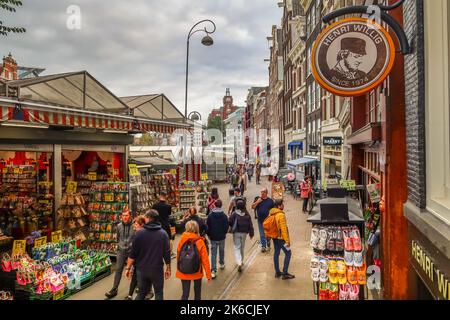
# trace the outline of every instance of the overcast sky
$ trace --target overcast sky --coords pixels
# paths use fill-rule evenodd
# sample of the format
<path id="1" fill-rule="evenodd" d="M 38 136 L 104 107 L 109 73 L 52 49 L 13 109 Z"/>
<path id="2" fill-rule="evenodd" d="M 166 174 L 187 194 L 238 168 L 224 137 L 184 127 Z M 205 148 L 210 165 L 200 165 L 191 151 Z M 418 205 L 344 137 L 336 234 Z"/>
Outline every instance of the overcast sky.
<path id="1" fill-rule="evenodd" d="M 192 36 L 190 48 L 189 97 L 188 101 L 189 111 L 199 110 L 204 120 L 212 108 L 220 106 L 227 87 L 231 90 L 236 105 L 243 107 L 248 88 L 252 86 L 264 86 L 268 84 L 268 64 L 262 60 L 269 57 L 268 44 L 266 38 L 270 33 L 272 24 L 280 24 L 282 11 L 277 5 L 277 0 L 84 0 L 22 0 L 24 4 L 16 14 L 1 14 L 7 25 L 21 25 L 27 29 L 27 34 L 13 34 L 0 38 L 0 54 L 6 55 L 10 50 L 20 65 L 41 67 L 46 68 L 46 74 L 86 70 L 118 96 L 124 96 L 154 93 L 163 93 L 184 113 L 186 38 L 189 30 L 195 23 L 203 19 L 212 19 L 218 27 L 213 36 L 215 44 L 209 48 L 200 44 L 203 33 Z M 69 30 L 66 25 L 68 17 L 67 8 L 71 5 L 78 5 L 81 10 L 81 30 Z"/>

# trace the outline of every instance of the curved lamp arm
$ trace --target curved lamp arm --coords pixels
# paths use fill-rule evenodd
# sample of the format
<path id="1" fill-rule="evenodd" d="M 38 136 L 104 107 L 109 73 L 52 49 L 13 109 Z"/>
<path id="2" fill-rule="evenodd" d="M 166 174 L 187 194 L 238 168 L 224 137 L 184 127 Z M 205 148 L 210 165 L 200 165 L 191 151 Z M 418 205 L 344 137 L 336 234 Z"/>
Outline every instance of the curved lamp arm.
<path id="1" fill-rule="evenodd" d="M 187 40 L 189 41 L 190 37 L 197 32 L 203 31 L 208 35 L 213 33 L 216 31 L 216 27 L 215 23 L 211 20 L 207 19 L 205 19 L 198 22 L 193 26 L 189 32 Z M 213 28 L 212 31 L 208 31 L 207 27 L 193 31 L 195 27 L 204 22 L 208 22 L 211 23 Z"/>

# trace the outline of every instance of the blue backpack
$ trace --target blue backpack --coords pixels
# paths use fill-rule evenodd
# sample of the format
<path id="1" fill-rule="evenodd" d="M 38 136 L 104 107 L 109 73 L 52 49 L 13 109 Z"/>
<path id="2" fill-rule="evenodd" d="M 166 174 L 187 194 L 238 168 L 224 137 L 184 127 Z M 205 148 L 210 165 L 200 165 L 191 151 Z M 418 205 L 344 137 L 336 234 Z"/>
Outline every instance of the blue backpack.
<path id="1" fill-rule="evenodd" d="M 194 240 L 196 241 L 190 240 L 186 241 L 182 246 L 180 252 L 179 258 L 177 263 L 177 267 L 180 272 L 186 274 L 194 274 L 199 271 L 201 266 L 200 261 L 200 255 L 196 243 L 200 239 Z"/>

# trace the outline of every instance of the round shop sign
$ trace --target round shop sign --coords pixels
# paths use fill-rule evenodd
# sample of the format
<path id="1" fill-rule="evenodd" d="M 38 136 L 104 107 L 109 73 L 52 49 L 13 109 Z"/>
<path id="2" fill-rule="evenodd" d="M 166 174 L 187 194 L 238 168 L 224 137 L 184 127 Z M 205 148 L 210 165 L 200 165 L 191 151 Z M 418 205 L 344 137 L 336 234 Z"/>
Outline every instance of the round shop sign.
<path id="1" fill-rule="evenodd" d="M 313 76 L 324 89 L 334 94 L 342 96 L 356 96 L 361 95 L 372 90 L 382 83 L 389 74 L 393 66 L 395 57 L 395 48 L 394 43 L 390 35 L 382 26 L 371 20 L 360 18 L 349 18 L 337 22 L 325 29 L 318 37 L 313 47 L 311 58 Z"/>

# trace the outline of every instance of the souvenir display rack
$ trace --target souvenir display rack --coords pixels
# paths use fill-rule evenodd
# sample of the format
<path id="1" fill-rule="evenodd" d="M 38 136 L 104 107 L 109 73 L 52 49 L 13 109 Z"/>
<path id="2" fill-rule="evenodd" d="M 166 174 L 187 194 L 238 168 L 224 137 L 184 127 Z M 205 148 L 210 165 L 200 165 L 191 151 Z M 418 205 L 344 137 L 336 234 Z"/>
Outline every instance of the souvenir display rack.
<path id="1" fill-rule="evenodd" d="M 63 230 L 63 236 L 67 238 L 79 240 L 83 242 L 87 239 L 89 230 L 89 214 L 85 208 L 85 199 L 81 193 L 77 193 L 75 194 L 64 194 L 61 200 L 60 207 L 57 211 L 57 230 Z"/>
<path id="2" fill-rule="evenodd" d="M 196 206 L 196 191 L 194 188 L 188 187 L 184 187 L 184 186 L 179 189 L 180 199 L 180 209 L 181 211 L 185 211 L 189 209 L 190 207 L 195 206 Z"/>
<path id="3" fill-rule="evenodd" d="M 100 182 L 104 182 L 108 181 L 108 175 L 104 174 L 97 174 L 96 179 L 97 180 L 90 180 L 88 174 L 83 174 L 79 173 L 76 177 L 77 177 L 76 182 L 77 180 L 77 190 L 82 194 L 87 204 L 90 200 L 90 196 L 91 188 L 94 183 Z"/>
<path id="4" fill-rule="evenodd" d="M 206 218 L 207 209 L 208 201 L 208 197 L 211 192 L 212 186 L 212 181 L 200 181 L 197 187 L 197 205 L 199 214 L 202 218 Z"/>
<path id="5" fill-rule="evenodd" d="M 5 274 L 14 275 L 15 281 L 15 285 L 13 289 L 15 300 L 58 300 L 65 299 L 110 274 L 111 272 L 111 261 L 109 255 L 101 252 L 89 250 L 79 250 L 76 245 L 76 241 L 64 239 L 58 243 L 47 243 L 37 248 L 33 248 L 32 253 L 32 258 L 26 254 L 12 257 L 8 254 L 4 254 L 1 259 L 2 271 Z"/>
<path id="6" fill-rule="evenodd" d="M 0 191 L 0 209 L 3 213 L 1 216 L 0 226 L 4 234 L 22 238 L 34 231 L 40 231 L 44 233 L 53 228 L 53 196 L 51 193 L 51 182 L 43 181 L 38 182 L 38 175 L 35 165 L 9 165 L 0 171 L 1 178 Z M 46 179 L 47 175 L 42 175 Z M 12 226 L 19 226 L 15 228 Z"/>
<path id="7" fill-rule="evenodd" d="M 132 186 L 132 207 L 133 211 L 142 214 L 149 208 L 159 201 L 159 196 L 161 192 L 165 192 L 167 195 L 167 202 L 173 207 L 178 207 L 180 201 L 179 192 L 172 174 L 150 174 L 141 176 L 141 185 Z"/>
<path id="8" fill-rule="evenodd" d="M 315 255 L 311 258 L 311 277 L 314 283 L 315 294 L 319 300 L 365 300 L 366 264 L 364 260 L 364 219 L 348 209 L 347 198 L 327 198 L 318 201 L 320 211 L 310 217 L 307 221 L 313 224 L 310 243 Z"/>
<path id="9" fill-rule="evenodd" d="M 88 207 L 88 211 L 90 214 L 90 227 L 89 238 L 90 242 L 88 248 L 107 252 L 111 255 L 115 255 L 117 251 L 117 241 L 116 226 L 120 221 L 120 215 L 123 211 L 128 210 L 129 192 L 129 184 L 120 182 L 97 182 L 92 185 L 91 190 L 91 198 Z"/>

